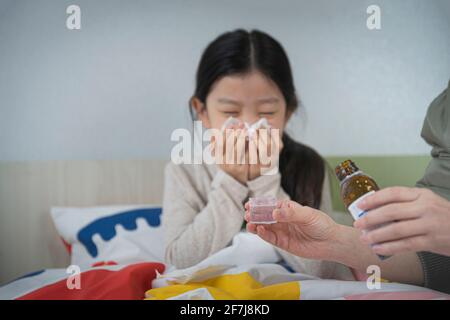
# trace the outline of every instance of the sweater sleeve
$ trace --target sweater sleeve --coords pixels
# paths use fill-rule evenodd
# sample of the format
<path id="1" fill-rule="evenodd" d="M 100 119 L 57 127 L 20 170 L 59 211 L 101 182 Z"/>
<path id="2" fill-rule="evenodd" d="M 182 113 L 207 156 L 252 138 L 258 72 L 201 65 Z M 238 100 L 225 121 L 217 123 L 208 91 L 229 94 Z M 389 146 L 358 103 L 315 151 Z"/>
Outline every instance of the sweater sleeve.
<path id="1" fill-rule="evenodd" d="M 224 172 L 219 170 L 213 179 L 211 189 L 207 196 L 206 205 L 199 194 L 185 168 L 170 163 L 166 168 L 165 177 L 162 223 L 164 231 L 166 249 L 165 258 L 167 263 L 174 265 L 178 268 L 184 268 L 192 266 L 228 245 L 239 231 L 244 220 L 243 202 L 247 197 L 249 189 Z"/>
<path id="2" fill-rule="evenodd" d="M 450 257 L 436 254 L 428 252 L 419 252 L 418 255 L 420 262 L 421 262 L 424 274 L 424 286 L 431 289 L 447 293 L 450 293 Z"/>
<path id="3" fill-rule="evenodd" d="M 447 199 L 450 200 L 450 128 L 449 124 L 450 120 L 450 83 L 449 81 L 447 89 L 432 102 L 428 109 L 424 122 L 421 134 L 425 141 L 433 147 L 431 152 L 432 158 L 425 172 L 424 176 L 417 184 L 418 187 L 427 188 Z M 450 257 L 427 252 L 419 252 L 418 256 L 423 268 L 424 276 L 424 286 L 436 290 L 450 293 Z"/>
<path id="4" fill-rule="evenodd" d="M 290 198 L 282 188 L 281 185 L 281 174 L 278 172 L 277 174 L 269 175 L 262 175 L 253 180 L 247 182 L 250 197 L 261 196 L 273 196 L 280 200 L 289 200 Z"/>

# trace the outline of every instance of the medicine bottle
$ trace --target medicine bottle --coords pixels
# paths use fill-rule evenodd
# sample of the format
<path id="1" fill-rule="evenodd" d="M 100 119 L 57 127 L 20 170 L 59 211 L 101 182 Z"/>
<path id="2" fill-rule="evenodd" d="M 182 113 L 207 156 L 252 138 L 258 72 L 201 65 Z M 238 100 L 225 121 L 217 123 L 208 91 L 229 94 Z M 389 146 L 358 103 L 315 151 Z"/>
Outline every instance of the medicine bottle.
<path id="1" fill-rule="evenodd" d="M 346 207 L 350 212 L 355 220 L 356 220 L 363 216 L 366 212 L 362 212 L 357 206 L 357 203 L 370 194 L 374 193 L 375 191 L 379 190 L 377 183 L 370 177 L 364 173 L 356 166 L 354 162 L 350 160 L 346 160 L 337 166 L 335 170 L 336 175 L 340 183 L 341 197 Z"/>
<path id="2" fill-rule="evenodd" d="M 363 199 L 378 190 L 380 189 L 374 179 L 367 175 L 358 168 L 353 161 L 347 160 L 339 164 L 335 169 L 335 173 L 340 183 L 340 190 L 341 197 L 347 209 L 348 209 L 354 220 L 356 220 L 367 214 L 367 211 L 362 210 L 358 207 L 358 203 Z M 384 260 L 388 257 L 379 255 L 380 259 Z M 377 228 L 382 226 L 380 224 Z"/>

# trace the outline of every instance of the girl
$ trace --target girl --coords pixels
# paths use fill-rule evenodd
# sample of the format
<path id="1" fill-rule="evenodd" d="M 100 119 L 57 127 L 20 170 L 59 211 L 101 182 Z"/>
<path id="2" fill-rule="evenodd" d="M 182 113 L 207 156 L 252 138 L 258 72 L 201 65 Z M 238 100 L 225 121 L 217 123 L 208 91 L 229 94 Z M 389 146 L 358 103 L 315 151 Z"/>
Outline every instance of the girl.
<path id="1" fill-rule="evenodd" d="M 233 238 L 242 228 L 244 221 L 244 204 L 249 197 L 271 195 L 280 200 L 290 199 L 331 214 L 331 200 L 324 160 L 316 151 L 291 139 L 284 131 L 289 118 L 299 107 L 289 61 L 281 45 L 269 35 L 259 31 L 236 30 L 221 35 L 208 46 L 202 56 L 197 72 L 195 92 L 190 102 L 190 109 L 193 119 L 200 119 L 205 128 L 221 129 L 229 117 L 255 124 L 260 118 L 266 118 L 271 128 L 279 129 L 282 134 L 282 147 L 279 159 L 279 173 L 271 175 L 261 175 L 256 164 L 176 165 L 170 162 L 166 168 L 162 223 L 165 230 L 166 254 L 167 263 L 183 268 L 192 266 L 229 245 Z M 296 271 L 307 273 L 324 278 L 351 278 L 350 270 L 336 264 L 298 258 L 284 251 L 277 249 L 286 262 Z"/>

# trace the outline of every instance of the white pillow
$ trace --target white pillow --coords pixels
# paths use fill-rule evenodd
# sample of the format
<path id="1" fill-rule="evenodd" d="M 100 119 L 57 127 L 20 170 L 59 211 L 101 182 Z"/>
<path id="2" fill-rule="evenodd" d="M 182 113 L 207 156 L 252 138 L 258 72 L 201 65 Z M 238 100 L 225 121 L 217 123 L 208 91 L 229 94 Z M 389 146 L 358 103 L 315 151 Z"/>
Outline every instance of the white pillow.
<path id="1" fill-rule="evenodd" d="M 57 230 L 71 253 L 71 263 L 83 267 L 88 267 L 106 264 L 124 264 L 147 261 L 164 262 L 164 251 L 163 236 L 160 220 L 162 211 L 161 207 L 155 206 L 108 206 L 106 207 L 88 207 L 84 208 L 66 207 L 55 207 L 51 209 L 51 215 Z"/>

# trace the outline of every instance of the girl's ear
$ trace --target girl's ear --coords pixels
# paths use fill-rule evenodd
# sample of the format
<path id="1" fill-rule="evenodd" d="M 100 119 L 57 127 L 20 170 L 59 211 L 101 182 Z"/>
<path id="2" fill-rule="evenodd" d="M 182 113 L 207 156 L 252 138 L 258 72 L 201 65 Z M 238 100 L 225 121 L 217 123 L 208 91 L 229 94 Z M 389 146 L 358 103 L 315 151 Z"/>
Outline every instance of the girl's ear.
<path id="1" fill-rule="evenodd" d="M 197 97 L 193 97 L 191 100 L 191 105 L 197 115 L 199 120 L 202 121 L 204 127 L 208 129 L 212 128 L 211 127 L 207 110 L 206 105 L 200 101 Z"/>

